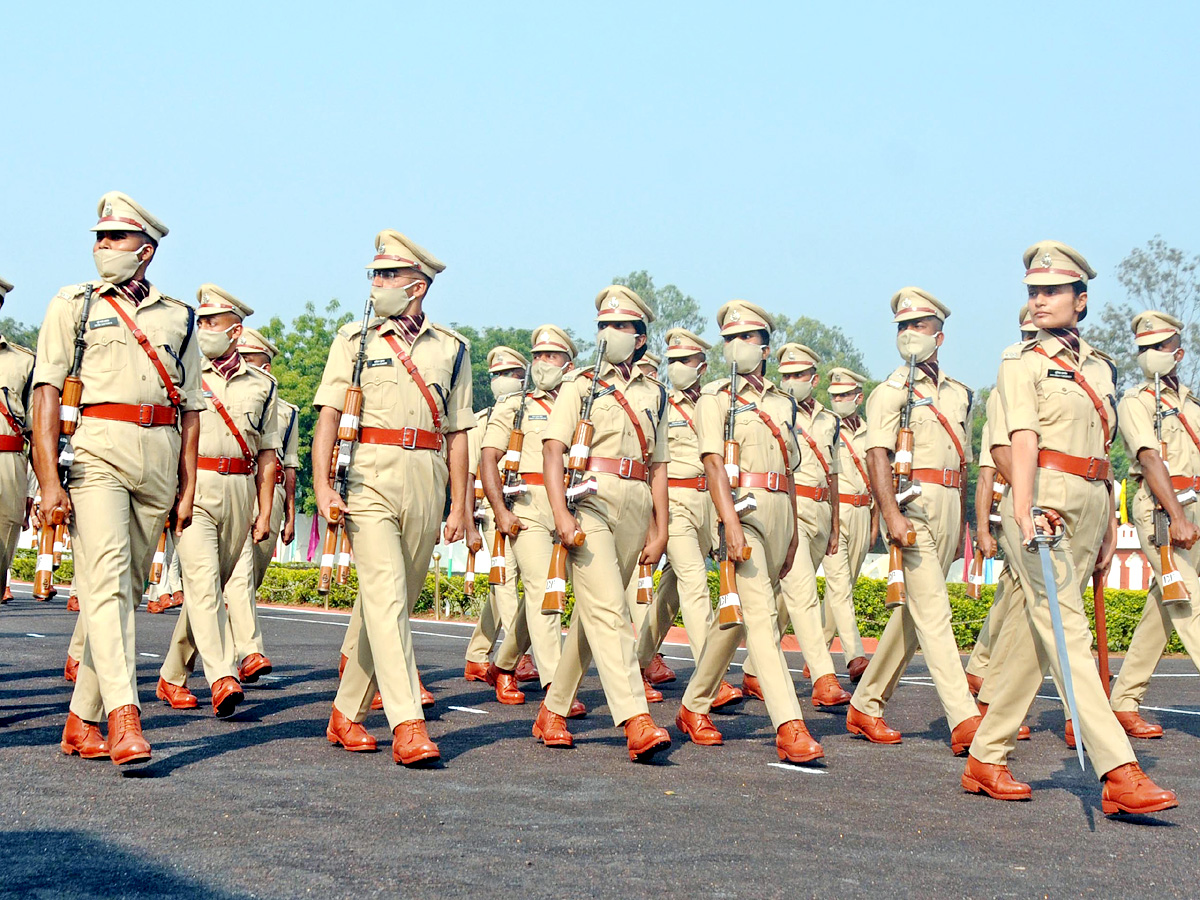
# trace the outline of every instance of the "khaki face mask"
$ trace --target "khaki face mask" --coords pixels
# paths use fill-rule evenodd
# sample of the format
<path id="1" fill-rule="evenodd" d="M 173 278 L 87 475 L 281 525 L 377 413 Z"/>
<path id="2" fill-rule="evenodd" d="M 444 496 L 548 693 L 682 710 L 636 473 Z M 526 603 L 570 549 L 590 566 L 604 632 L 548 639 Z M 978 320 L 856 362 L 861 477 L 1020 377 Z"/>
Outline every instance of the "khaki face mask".
<path id="1" fill-rule="evenodd" d="M 539 389 L 547 392 L 555 390 L 561 384 L 565 371 L 565 366 L 560 367 L 551 362 L 544 360 L 537 360 L 532 363 L 531 374 L 532 383 Z"/>
<path id="2" fill-rule="evenodd" d="M 598 339 L 607 341 L 604 356 L 605 360 L 613 365 L 626 362 L 631 358 L 636 348 L 637 333 L 621 331 L 611 327 L 603 327 L 598 333 Z"/>
<path id="3" fill-rule="evenodd" d="M 1148 381 L 1153 381 L 1156 375 L 1162 377 L 1170 374 L 1177 366 L 1176 351 L 1166 351 L 1150 348 L 1140 352 L 1137 356 L 1137 362 Z"/>
<path id="4" fill-rule="evenodd" d="M 803 402 L 807 400 L 811 397 L 813 390 L 815 384 L 810 380 L 789 379 L 783 382 L 784 389 L 798 402 Z"/>
<path id="5" fill-rule="evenodd" d="M 704 365 L 694 367 L 681 362 L 668 362 L 668 377 L 674 389 L 679 390 L 686 390 L 694 385 L 699 379 Z"/>
<path id="6" fill-rule="evenodd" d="M 225 330 L 219 331 L 204 329 L 197 329 L 196 335 L 199 348 L 204 356 L 210 359 L 218 359 L 224 356 L 230 348 L 233 340 L 229 333 L 237 325 L 232 325 Z"/>
<path id="7" fill-rule="evenodd" d="M 852 399 L 842 399 L 831 397 L 830 402 L 830 406 L 835 415 L 842 417 L 853 415 L 857 408 L 857 403 Z"/>
<path id="8" fill-rule="evenodd" d="M 743 375 L 755 373 L 762 363 L 764 346 L 752 343 L 740 338 L 736 338 L 725 343 L 723 350 L 724 358 L 737 373 Z"/>
<path id="9" fill-rule="evenodd" d="M 380 316 L 388 318 L 402 314 L 412 301 L 406 291 L 418 282 L 415 280 L 402 287 L 381 287 L 372 285 L 370 295 L 375 313 Z"/>
<path id="10" fill-rule="evenodd" d="M 520 391 L 523 386 L 523 379 L 512 375 L 499 375 L 491 379 L 490 383 L 493 396 L 497 399 L 506 395 Z"/>
<path id="11" fill-rule="evenodd" d="M 903 360 L 908 363 L 910 357 L 915 356 L 917 363 L 922 363 L 929 359 L 937 349 L 936 335 L 928 335 L 910 328 L 898 334 L 896 341 L 897 348 Z"/>
<path id="12" fill-rule="evenodd" d="M 143 262 L 139 256 L 140 250 L 134 251 L 111 249 L 96 249 L 93 254 L 95 266 L 100 278 L 113 284 L 122 284 L 132 279 Z"/>

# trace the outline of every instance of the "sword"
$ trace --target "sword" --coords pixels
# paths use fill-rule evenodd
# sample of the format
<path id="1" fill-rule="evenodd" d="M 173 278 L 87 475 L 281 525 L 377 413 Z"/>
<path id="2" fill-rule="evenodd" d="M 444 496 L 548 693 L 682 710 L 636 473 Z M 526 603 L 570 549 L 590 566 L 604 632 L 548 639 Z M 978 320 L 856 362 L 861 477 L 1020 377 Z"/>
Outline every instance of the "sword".
<path id="1" fill-rule="evenodd" d="M 1055 530 L 1063 521 L 1057 512 L 1034 507 L 1031 511 L 1035 521 L 1035 536 L 1026 545 L 1027 552 L 1037 552 L 1040 558 L 1056 646 L 1056 652 L 1062 674 L 1062 684 L 1071 718 L 1076 724 L 1076 749 L 1081 769 L 1086 770 L 1082 737 L 1083 731 L 1078 715 L 1072 677 L 1067 650 L 1062 616 L 1050 552 L 1061 543 L 1062 530 Z M 1036 523 L 1038 517 L 1045 517 L 1049 523 L 1050 532 L 1043 531 Z"/>

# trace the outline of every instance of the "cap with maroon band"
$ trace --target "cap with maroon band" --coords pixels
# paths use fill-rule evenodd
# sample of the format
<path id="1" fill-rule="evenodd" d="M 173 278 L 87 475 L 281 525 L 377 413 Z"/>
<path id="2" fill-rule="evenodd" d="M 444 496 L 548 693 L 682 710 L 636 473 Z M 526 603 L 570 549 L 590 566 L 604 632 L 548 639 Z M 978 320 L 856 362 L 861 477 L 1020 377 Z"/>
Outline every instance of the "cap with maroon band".
<path id="1" fill-rule="evenodd" d="M 1185 323 L 1176 317 L 1167 313 L 1159 311 L 1143 311 L 1135 316 L 1132 321 L 1132 328 L 1137 346 L 1142 348 L 1157 345 L 1177 334 L 1181 333 Z"/>
<path id="2" fill-rule="evenodd" d="M 0 302 L 2 302 L 7 294 L 14 289 L 14 285 L 1 278 L 0 279 Z"/>
<path id="3" fill-rule="evenodd" d="M 1079 281 L 1088 284 L 1089 280 L 1095 278 L 1097 274 L 1079 251 L 1058 241 L 1045 240 L 1037 243 L 1027 249 L 1022 256 L 1026 270 L 1023 281 L 1027 285 L 1047 285 L 1068 284 Z"/>
<path id="4" fill-rule="evenodd" d="M 815 368 L 821 361 L 820 356 L 808 346 L 793 342 L 785 343 L 776 353 L 780 374 L 792 374 Z"/>
<path id="5" fill-rule="evenodd" d="M 833 395 L 852 393 L 863 388 L 867 380 L 866 377 L 845 367 L 835 367 L 829 371 L 828 394 Z"/>
<path id="6" fill-rule="evenodd" d="M 578 351 L 576 346 L 568 334 L 562 329 L 552 324 L 545 324 L 534 330 L 531 352 L 558 352 L 565 353 L 573 360 Z"/>
<path id="7" fill-rule="evenodd" d="M 524 370 L 527 364 L 526 360 L 518 351 L 503 345 L 498 345 L 489 352 L 486 359 L 489 373 L 493 373 L 517 369 Z"/>
<path id="8" fill-rule="evenodd" d="M 705 353 L 710 349 L 711 345 L 687 329 L 680 327 L 669 329 L 665 336 L 667 347 L 665 353 L 668 360 L 690 357 L 698 353 Z"/>
<path id="9" fill-rule="evenodd" d="M 97 211 L 99 222 L 89 230 L 94 232 L 113 231 L 131 231 L 144 233 L 157 242 L 168 233 L 168 228 L 127 195 L 118 191 L 110 191 L 100 198 Z"/>
<path id="10" fill-rule="evenodd" d="M 895 293 L 890 302 L 894 317 L 893 321 L 897 323 L 932 316 L 943 321 L 951 315 L 950 310 L 929 292 L 917 287 L 905 287 Z"/>
<path id="11" fill-rule="evenodd" d="M 654 354 L 647 352 L 638 360 L 637 364 L 645 373 L 655 377 L 661 364 L 661 358 Z"/>
<path id="12" fill-rule="evenodd" d="M 598 324 L 602 327 L 608 323 L 631 321 L 642 321 L 648 324 L 655 320 L 655 314 L 636 292 L 624 285 L 610 285 L 598 293 L 595 300 Z"/>
<path id="13" fill-rule="evenodd" d="M 203 317 L 215 315 L 222 313 L 231 313 L 243 319 L 253 314 L 254 310 L 228 292 L 214 284 L 206 283 L 199 288 L 197 294 L 198 307 L 196 311 L 196 317 Z"/>
<path id="14" fill-rule="evenodd" d="M 763 308 L 747 301 L 738 299 L 730 301 L 721 307 L 717 314 L 717 321 L 722 337 L 759 331 L 773 332 L 775 328 L 774 320 Z"/>
<path id="15" fill-rule="evenodd" d="M 417 269 L 431 280 L 445 269 L 446 265 L 425 249 L 396 230 L 387 229 L 378 233 L 375 240 L 376 255 L 366 269 L 386 269 L 409 268 Z"/>
<path id="16" fill-rule="evenodd" d="M 237 340 L 237 351 L 242 354 L 260 354 L 265 355 L 272 360 L 278 353 L 278 348 L 268 339 L 255 329 L 248 327 L 244 327 Z"/>

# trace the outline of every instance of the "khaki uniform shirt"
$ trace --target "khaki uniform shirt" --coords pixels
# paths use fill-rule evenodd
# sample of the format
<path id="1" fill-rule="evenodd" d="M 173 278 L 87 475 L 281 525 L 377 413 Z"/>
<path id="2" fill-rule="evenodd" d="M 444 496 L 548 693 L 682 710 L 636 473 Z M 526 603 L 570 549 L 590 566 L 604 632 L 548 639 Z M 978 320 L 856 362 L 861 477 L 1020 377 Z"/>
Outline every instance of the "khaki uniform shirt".
<path id="1" fill-rule="evenodd" d="M 894 453 L 902 413 L 906 399 L 907 366 L 901 366 L 873 391 L 868 399 L 866 412 L 867 424 L 866 448 L 871 449 L 879 447 Z M 923 397 L 929 397 L 947 421 L 962 447 L 966 462 L 971 460 L 970 424 L 972 412 L 973 393 L 964 385 L 939 370 L 938 384 L 934 385 L 928 374 L 918 368 L 915 391 Z M 914 408 L 910 421 L 914 436 L 913 468 L 950 469 L 958 470 L 962 461 L 954 442 L 929 406 Z"/>
<path id="2" fill-rule="evenodd" d="M 839 419 L 815 400 L 812 413 L 806 413 L 802 407 L 798 407 L 795 428 L 796 440 L 802 451 L 801 462 L 795 474 L 795 480 L 798 485 L 824 487 L 827 483 L 826 465 L 830 474 L 839 474 L 839 459 L 834 449 L 839 429 Z M 815 453 L 805 435 L 816 444 Z"/>
<path id="3" fill-rule="evenodd" d="M 996 468 L 995 462 L 992 455 L 992 448 L 998 446 L 1005 447 L 1010 446 L 1011 442 L 1004 416 L 999 391 L 994 389 L 990 393 L 986 403 L 986 418 L 981 435 L 980 468 Z"/>
<path id="4" fill-rule="evenodd" d="M 299 408 L 276 394 L 276 428 L 279 438 L 280 465 L 285 468 L 299 468 L 300 464 L 298 455 L 299 415 Z"/>
<path id="5" fill-rule="evenodd" d="M 22 346 L 8 341 L 0 334 L 0 402 L 16 422 L 19 436 L 27 436 L 30 430 L 28 411 L 35 358 L 33 352 Z M 24 515 L 24 501 L 28 492 L 28 444 L 24 452 L 0 452 L 0 522 L 20 522 Z M 0 435 L 11 435 L 15 433 L 4 417 L 0 415 Z"/>
<path id="6" fill-rule="evenodd" d="M 252 459 L 262 450 L 278 450 L 280 446 L 276 405 L 276 383 L 270 375 L 241 361 L 228 381 L 213 367 L 212 361 L 206 358 L 201 365 L 205 407 L 200 417 L 199 456 L 204 457 L 243 459 L 244 455 L 239 444 L 228 426 L 213 404 L 214 398 L 222 403 L 249 449 Z M 219 473 L 203 471 L 199 474 L 223 478 Z"/>
<path id="7" fill-rule="evenodd" d="M 687 397 L 683 391 L 674 390 L 670 393 L 667 414 L 667 441 L 670 453 L 670 462 L 668 466 L 668 477 L 674 479 L 690 479 L 704 475 L 703 465 L 700 458 L 698 433 L 696 426 L 696 403 Z"/>
<path id="8" fill-rule="evenodd" d="M 518 470 L 522 476 L 530 474 L 542 475 L 543 469 L 542 446 L 555 400 L 551 395 L 539 389 L 532 389 L 527 398 L 522 425 L 523 438 Z M 502 455 L 507 452 L 517 413 L 521 404 L 521 393 L 503 396 L 495 405 L 482 438 L 482 447 L 500 451 Z M 553 529 L 553 517 L 543 485 L 527 485 L 525 491 L 517 495 L 513 508 L 514 514 L 523 519 L 538 522 L 548 530 Z"/>
<path id="9" fill-rule="evenodd" d="M 742 471 L 759 473 L 772 472 L 786 473 L 800 467 L 803 453 L 793 428 L 796 406 L 793 398 L 766 380 L 762 392 L 755 391 L 747 382 L 739 381 L 739 397 L 747 403 L 751 403 L 768 415 L 780 430 L 788 454 L 786 459 L 781 456 L 779 443 L 755 410 L 744 410 L 735 414 L 734 438 L 740 445 L 740 467 Z M 697 404 L 696 419 L 699 436 L 699 451 L 702 457 L 706 454 L 724 455 L 725 430 L 730 402 L 727 378 L 706 385 Z"/>
<path id="10" fill-rule="evenodd" d="M 839 492 L 845 494 L 870 494 L 869 486 L 859 466 L 866 471 L 865 442 L 867 430 L 866 417 L 859 415 L 859 428 L 852 432 L 846 427 L 844 421 L 840 422 L 836 447 L 838 464 L 839 484 Z"/>
<path id="11" fill-rule="evenodd" d="M 1200 451 L 1180 420 L 1180 416 L 1185 416 L 1194 433 L 1200 436 L 1200 403 L 1186 386 L 1182 385 L 1179 391 L 1161 389 L 1162 410 L 1178 409 L 1181 413 L 1162 418 L 1161 430 L 1167 453 L 1164 461 L 1172 475 L 1195 477 L 1200 474 Z M 1137 456 L 1140 451 L 1147 448 L 1161 452 L 1154 425 L 1155 402 L 1153 382 L 1144 382 L 1126 391 L 1118 407 L 1120 433 L 1127 449 L 1130 476 L 1141 479 L 1143 471 Z"/>

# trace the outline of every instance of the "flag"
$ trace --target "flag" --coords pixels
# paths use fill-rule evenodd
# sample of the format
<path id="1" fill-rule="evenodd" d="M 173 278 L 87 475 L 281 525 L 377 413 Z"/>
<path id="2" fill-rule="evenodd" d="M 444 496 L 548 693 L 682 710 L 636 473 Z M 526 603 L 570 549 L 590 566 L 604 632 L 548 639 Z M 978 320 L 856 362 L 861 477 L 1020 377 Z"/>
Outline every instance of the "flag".
<path id="1" fill-rule="evenodd" d="M 319 544 L 319 535 L 318 516 L 314 514 L 312 517 L 312 523 L 307 554 L 307 561 L 312 562 Z"/>
<path id="2" fill-rule="evenodd" d="M 1121 483 L 1119 494 L 1118 503 L 1119 516 L 1120 524 L 1124 525 L 1128 525 L 1128 513 L 1126 504 L 1127 498 L 1127 479 L 1123 479 Z"/>
<path id="3" fill-rule="evenodd" d="M 970 567 L 973 557 L 973 547 L 971 537 L 970 527 L 968 523 L 964 523 L 964 541 L 963 564 L 963 574 L 962 579 L 965 584 L 969 581 Z"/>

